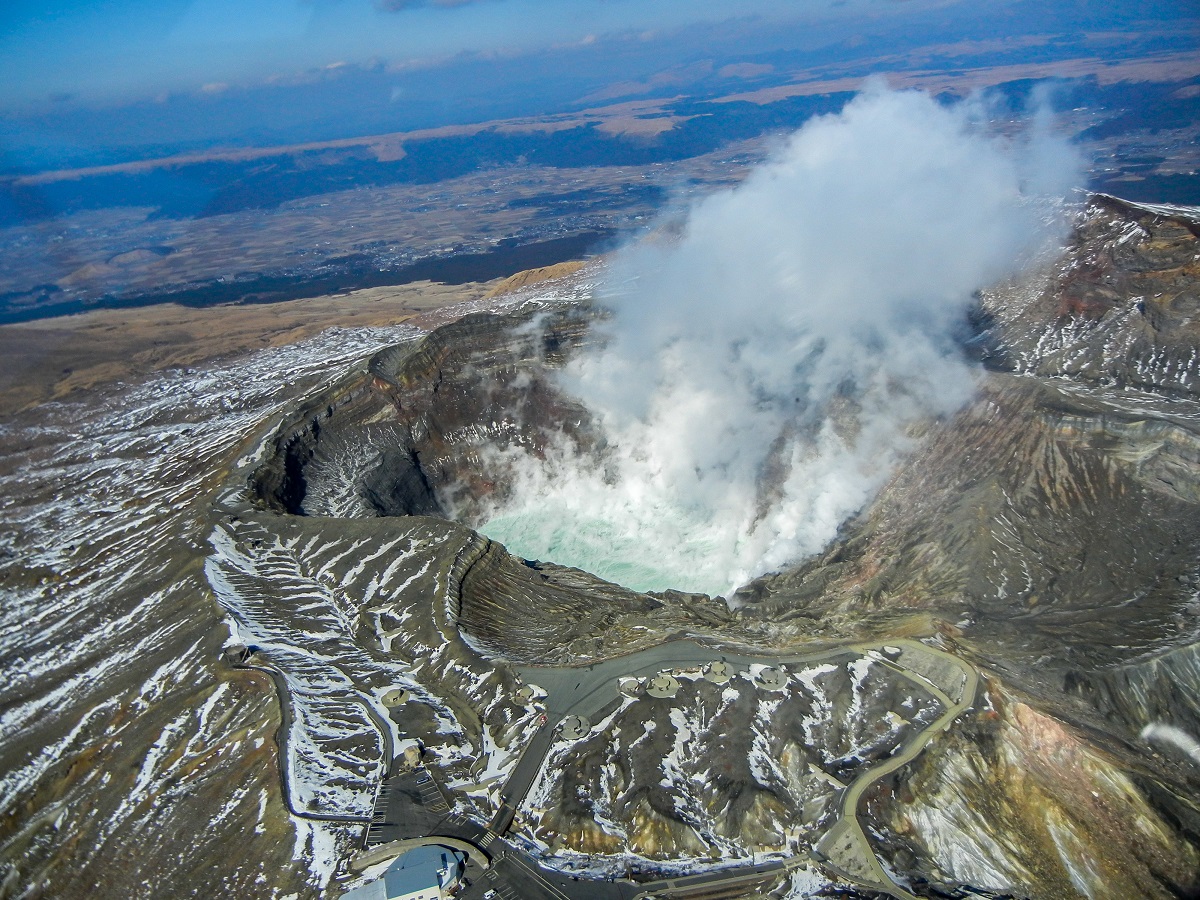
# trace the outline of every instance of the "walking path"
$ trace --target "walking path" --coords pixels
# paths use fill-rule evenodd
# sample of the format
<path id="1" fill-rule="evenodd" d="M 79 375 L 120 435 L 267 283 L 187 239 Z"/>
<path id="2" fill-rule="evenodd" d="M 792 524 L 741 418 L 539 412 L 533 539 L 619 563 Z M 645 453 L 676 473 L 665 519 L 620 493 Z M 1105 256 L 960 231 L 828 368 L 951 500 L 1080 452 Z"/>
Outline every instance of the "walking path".
<path id="1" fill-rule="evenodd" d="M 288 742 L 294 716 L 292 709 L 290 692 L 283 674 L 272 666 L 244 663 L 235 664 L 233 668 L 260 672 L 268 675 L 272 680 L 279 699 L 281 715 L 281 724 L 275 735 L 276 753 L 280 773 L 282 798 L 290 814 L 302 819 L 343 824 L 371 824 L 372 817 L 316 813 L 296 806 L 294 801 L 289 768 Z M 375 711 L 367 707 L 367 711 L 382 736 L 384 754 L 382 766 L 385 780 L 392 756 L 391 730 L 380 720 Z"/>

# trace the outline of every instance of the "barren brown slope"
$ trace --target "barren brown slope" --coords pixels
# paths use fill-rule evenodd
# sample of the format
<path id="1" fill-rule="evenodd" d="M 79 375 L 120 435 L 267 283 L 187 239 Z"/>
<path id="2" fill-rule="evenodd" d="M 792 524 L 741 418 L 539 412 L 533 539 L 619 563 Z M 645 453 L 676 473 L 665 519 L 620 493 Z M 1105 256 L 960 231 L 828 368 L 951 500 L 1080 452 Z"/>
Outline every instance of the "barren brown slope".
<path id="1" fill-rule="evenodd" d="M 230 305 L 198 309 L 171 304 L 129 309 L 105 310 L 47 320 L 0 326 L 0 357 L 6 361 L 0 369 L 0 415 L 8 415 L 50 399 L 58 399 L 105 384 L 136 379 L 166 368 L 192 368 L 211 360 L 266 347 L 278 347 L 304 339 L 332 327 L 377 327 L 416 321 L 433 311 L 482 298 L 489 291 L 489 284 L 445 285 L 420 282 L 402 286 L 366 289 L 345 294 L 264 305 Z"/>

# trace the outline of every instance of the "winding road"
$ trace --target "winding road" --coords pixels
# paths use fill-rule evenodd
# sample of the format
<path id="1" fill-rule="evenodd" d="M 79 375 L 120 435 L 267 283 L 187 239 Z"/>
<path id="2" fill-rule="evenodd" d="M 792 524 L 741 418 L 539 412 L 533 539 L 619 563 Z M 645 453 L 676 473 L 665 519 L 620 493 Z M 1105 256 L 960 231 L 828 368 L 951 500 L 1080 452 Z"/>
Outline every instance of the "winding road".
<path id="1" fill-rule="evenodd" d="M 876 855 L 859 818 L 859 806 L 866 790 L 916 758 L 930 743 L 975 703 L 980 678 L 974 667 L 954 655 L 908 638 L 846 645 L 803 654 L 774 656 L 727 652 L 685 640 L 673 641 L 644 651 L 582 667 L 515 667 L 521 679 L 544 690 L 545 721 L 534 735 L 501 791 L 498 811 L 484 833 L 491 853 L 499 859 L 518 856 L 516 849 L 502 840 L 523 800 L 532 787 L 557 736 L 558 725 L 568 716 L 594 717 L 619 703 L 621 678 L 644 678 L 662 671 L 689 669 L 720 661 L 739 667 L 797 665 L 807 666 L 843 657 L 866 657 L 908 679 L 934 697 L 943 709 L 937 718 L 913 735 L 888 758 L 871 766 L 845 787 L 839 803 L 839 818 L 808 854 L 640 885 L 635 898 L 681 896 L 755 882 L 816 861 L 833 873 L 870 890 L 886 893 L 900 900 L 918 900 L 907 888 L 894 880 Z M 628 882 L 621 885 L 579 881 L 580 889 L 588 883 L 587 896 L 600 896 L 608 886 L 612 897 L 628 897 Z M 552 895 L 565 896 L 557 888 Z"/>
<path id="2" fill-rule="evenodd" d="M 884 891 L 901 900 L 919 900 L 894 880 L 876 856 L 858 816 L 859 803 L 866 789 L 915 759 L 936 736 L 946 731 L 961 714 L 973 707 L 978 689 L 978 672 L 974 667 L 955 656 L 913 641 L 889 641 L 886 646 L 935 655 L 962 674 L 957 701 L 943 687 L 885 657 L 879 661 L 933 693 L 944 709 L 941 715 L 915 735 L 905 746 L 886 760 L 870 768 L 851 783 L 842 798 L 840 819 L 815 846 L 814 858 L 837 872 L 861 885 Z M 876 648 L 859 646 L 866 652 Z"/>

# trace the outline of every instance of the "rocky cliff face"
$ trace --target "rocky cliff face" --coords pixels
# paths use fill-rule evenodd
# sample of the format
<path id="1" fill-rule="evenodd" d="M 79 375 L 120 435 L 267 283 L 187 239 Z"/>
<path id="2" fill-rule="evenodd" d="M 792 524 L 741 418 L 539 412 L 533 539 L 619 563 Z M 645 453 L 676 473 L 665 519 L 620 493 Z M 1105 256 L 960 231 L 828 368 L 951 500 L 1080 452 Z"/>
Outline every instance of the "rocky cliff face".
<path id="1" fill-rule="evenodd" d="M 280 433 L 274 455 L 254 476 L 258 495 L 274 509 L 312 515 L 448 515 L 470 522 L 484 499 L 506 488 L 505 474 L 494 453 L 515 444 L 539 453 L 549 440 L 571 440 L 582 453 L 591 450 L 590 414 L 551 385 L 551 373 L 585 340 L 590 316 L 585 310 L 569 309 L 507 318 L 481 312 L 443 327 L 418 344 L 388 349 L 371 358 L 367 371 L 356 373 L 301 410 Z"/>
<path id="2" fill-rule="evenodd" d="M 1071 245 L 1051 268 L 983 296 L 991 371 L 973 404 L 948 422 L 933 425 L 916 454 L 821 558 L 747 586 L 741 596 L 765 615 L 791 615 L 803 608 L 821 628 L 860 629 L 905 613 L 928 612 L 961 649 L 1004 679 L 992 689 L 996 716 L 977 719 L 972 740 L 944 746 L 913 764 L 913 797 L 938 784 L 941 802 L 891 805 L 882 815 L 919 850 L 931 881 L 967 883 L 1024 896 L 1165 896 L 1196 891 L 1200 766 L 1177 746 L 1148 745 L 1140 733 L 1154 722 L 1198 734 L 1195 658 L 1200 629 L 1199 411 L 1194 403 L 1200 323 L 1194 322 L 1200 243 L 1193 211 L 1141 207 L 1098 197 L 1083 214 Z M 1117 843 L 1117 834 L 1140 835 Z"/>
<path id="3" fill-rule="evenodd" d="M 868 808 L 888 830 L 894 860 L 907 870 L 948 892 L 964 884 L 1000 895 L 1040 897 L 1164 897 L 1193 895 L 1200 858 L 1194 828 L 1180 827 L 1178 799 L 1163 811 L 1164 791 L 1151 782 L 1143 765 L 1123 763 L 1096 746 L 1095 733 L 1083 733 L 1009 695 L 1000 684 L 989 685 L 992 708 L 936 745 L 894 793 L 882 793 L 871 800 Z"/>
<path id="4" fill-rule="evenodd" d="M 1141 738 L 1149 724 L 1200 735 L 1200 417 L 1199 225 L 1195 213 L 1097 198 L 1088 205 L 1062 258 L 981 297 L 978 340 L 988 367 L 974 402 L 949 420 L 923 424 L 917 449 L 823 555 L 749 583 L 737 593 L 735 611 L 702 596 L 639 594 L 549 563 L 529 564 L 479 537 L 444 575 L 448 607 L 470 653 L 529 663 L 599 660 L 683 634 L 767 649 L 904 635 L 937 639 L 990 672 L 986 703 L 867 798 L 878 849 L 912 882 L 1030 897 L 1169 897 L 1200 892 L 1200 763 L 1175 746 Z M 593 309 L 570 306 L 517 317 L 475 316 L 440 330 L 422 343 L 388 350 L 287 421 L 251 483 L 267 510 L 312 516 L 408 516 L 435 529 L 449 516 L 470 524 L 486 500 L 507 490 L 502 449 L 518 445 L 536 452 L 563 441 L 602 460 L 604 448 L 584 409 L 556 389 L 553 371 L 588 341 Z M 665 718 L 647 739 L 617 713 L 592 745 L 578 744 L 561 761 L 561 779 L 543 784 L 540 812 L 527 822 L 529 839 L 598 854 L 628 849 L 669 858 L 707 853 L 733 837 L 765 849 L 804 839 L 795 822 L 819 820 L 824 782 L 802 767 L 773 781 L 732 765 L 726 777 L 680 769 L 680 786 L 708 779 L 708 788 L 685 801 L 662 781 L 661 761 L 668 735 L 700 745 L 721 730 L 721 701 L 698 684 L 692 723 Z M 801 760 L 814 746 L 786 741 L 795 728 L 779 722 L 761 735 L 775 760 Z"/>
<path id="5" fill-rule="evenodd" d="M 999 365 L 1024 374 L 1067 378 L 1090 384 L 1140 389 L 1170 396 L 1195 396 L 1200 390 L 1200 322 L 1194 321 L 1200 310 L 1200 258 L 1197 254 L 1200 216 L 1195 209 L 1133 204 L 1100 194 L 1092 198 L 1080 220 L 1066 253 L 1051 265 L 1046 277 L 1030 278 L 992 290 L 984 296 L 984 311 L 994 318 L 996 343 L 992 346 Z"/>

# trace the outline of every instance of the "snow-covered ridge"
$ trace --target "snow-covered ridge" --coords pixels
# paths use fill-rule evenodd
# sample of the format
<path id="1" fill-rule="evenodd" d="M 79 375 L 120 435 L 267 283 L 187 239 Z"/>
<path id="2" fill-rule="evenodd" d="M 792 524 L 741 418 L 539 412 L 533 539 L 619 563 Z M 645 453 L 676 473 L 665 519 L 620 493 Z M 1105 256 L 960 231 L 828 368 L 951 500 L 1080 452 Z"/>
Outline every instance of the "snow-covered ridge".
<path id="1" fill-rule="evenodd" d="M 1134 203 L 1103 195 L 1095 195 L 1080 215 L 1072 241 L 1060 257 L 1007 284 L 983 293 L 983 307 L 995 322 L 996 361 L 1022 374 L 1055 377 L 1120 388 L 1128 387 L 1168 396 L 1200 397 L 1200 208 Z"/>
<path id="2" fill-rule="evenodd" d="M 273 730 L 270 696 L 246 682 L 218 677 L 218 654 L 224 635 L 197 563 L 207 551 L 208 506 L 218 473 L 262 423 L 378 347 L 417 335 L 411 326 L 367 329 L 333 329 L 302 343 L 258 352 L 200 370 L 166 370 L 146 380 L 46 404 L 6 422 L 0 438 L 0 591 L 0 695 L 0 812 L 12 825 L 0 845 L 0 880 L 17 888 L 37 884 L 54 896 L 84 896 L 98 880 L 133 897 L 146 894 L 145 879 L 167 893 L 203 892 L 266 896 L 272 891 L 255 882 L 268 868 L 276 885 L 298 884 L 289 872 L 292 838 L 275 832 L 277 778 L 268 754 Z M 182 874 L 210 870 L 212 883 L 176 881 L 165 867 Z M 218 853 L 242 864 L 211 867 Z"/>

